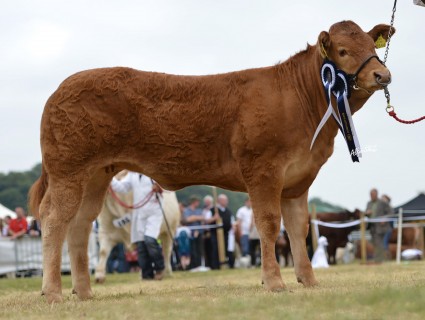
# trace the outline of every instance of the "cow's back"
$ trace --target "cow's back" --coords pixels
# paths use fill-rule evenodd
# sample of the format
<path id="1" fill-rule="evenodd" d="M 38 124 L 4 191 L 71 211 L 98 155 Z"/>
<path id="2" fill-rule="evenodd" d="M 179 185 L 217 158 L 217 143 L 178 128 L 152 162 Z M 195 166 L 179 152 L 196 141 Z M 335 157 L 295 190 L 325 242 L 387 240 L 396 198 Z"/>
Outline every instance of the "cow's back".
<path id="1" fill-rule="evenodd" d="M 244 84 L 250 81 L 244 72 L 210 76 L 180 76 L 134 70 L 127 68 L 107 68 L 90 70 L 78 73 L 65 80 L 47 102 L 43 115 L 41 129 L 41 140 L 43 157 L 47 170 L 52 173 L 64 176 L 90 166 L 96 168 L 114 163 L 152 175 L 157 174 L 160 180 L 161 176 L 178 181 L 186 176 L 201 177 L 195 183 L 207 181 L 202 175 L 206 171 L 216 170 L 223 177 L 235 172 L 230 143 L 239 117 L 239 107 L 245 103 L 244 92 Z M 61 167 L 55 167 L 55 163 L 62 163 Z"/>

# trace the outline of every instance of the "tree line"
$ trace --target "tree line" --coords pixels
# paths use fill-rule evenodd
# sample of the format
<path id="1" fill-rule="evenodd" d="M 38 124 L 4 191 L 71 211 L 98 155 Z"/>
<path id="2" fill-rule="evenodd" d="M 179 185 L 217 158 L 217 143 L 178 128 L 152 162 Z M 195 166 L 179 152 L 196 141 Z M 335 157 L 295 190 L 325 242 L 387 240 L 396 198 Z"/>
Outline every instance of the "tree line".
<path id="1" fill-rule="evenodd" d="M 0 203 L 13 211 L 18 206 L 25 208 L 27 211 L 27 197 L 29 189 L 36 180 L 41 174 L 41 162 L 28 171 L 17 172 L 13 171 L 6 173 L 0 173 Z M 177 196 L 178 200 L 186 205 L 190 196 L 195 195 L 202 198 L 206 195 L 212 195 L 212 188 L 208 186 L 191 186 L 177 191 Z M 229 208 L 235 213 L 239 207 L 243 205 L 247 196 L 245 193 L 233 192 L 218 188 L 217 193 L 225 193 L 229 198 Z"/>
<path id="2" fill-rule="evenodd" d="M 41 174 L 41 162 L 28 171 L 18 172 L 0 173 L 0 203 L 12 210 L 19 206 L 25 208 L 27 211 L 27 198 L 28 192 L 31 186 Z M 208 186 L 190 186 L 176 192 L 178 200 L 185 205 L 188 204 L 189 198 L 193 195 L 195 195 L 202 199 L 206 195 L 212 195 L 212 188 Z M 217 191 L 218 194 L 223 193 L 227 195 L 229 199 L 229 207 L 234 214 L 236 213 L 237 209 L 244 205 L 245 200 L 247 197 L 247 193 L 234 192 L 218 188 Z M 329 203 L 321 200 L 320 198 L 314 198 L 309 201 L 310 207 L 314 203 L 319 211 L 333 212 L 344 211 L 344 208 Z"/>
<path id="3" fill-rule="evenodd" d="M 37 164 L 31 169 L 27 171 L 20 172 L 16 172 L 12 171 L 6 174 L 4 173 L 0 173 L 0 203 L 13 211 L 17 207 L 22 207 L 27 209 L 27 197 L 29 189 L 36 180 L 41 174 L 41 164 Z"/>

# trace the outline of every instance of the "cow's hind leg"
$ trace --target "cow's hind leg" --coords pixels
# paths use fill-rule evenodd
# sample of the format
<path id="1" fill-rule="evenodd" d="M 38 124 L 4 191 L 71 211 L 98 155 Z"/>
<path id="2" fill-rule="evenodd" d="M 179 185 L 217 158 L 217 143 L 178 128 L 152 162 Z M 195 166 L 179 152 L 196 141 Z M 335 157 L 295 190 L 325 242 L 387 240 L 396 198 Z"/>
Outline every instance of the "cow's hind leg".
<path id="1" fill-rule="evenodd" d="M 257 228 L 260 236 L 261 242 L 262 276 L 262 278 L 265 288 L 272 291 L 280 291 L 286 288 L 281 277 L 279 264 L 277 263 L 275 253 L 275 244 L 279 234 L 281 218 L 279 201 L 280 203 L 280 197 L 277 192 L 271 192 L 267 190 L 259 187 L 249 191 L 249 194 L 251 199 L 255 222 Z"/>
<path id="2" fill-rule="evenodd" d="M 173 239 L 171 239 L 168 230 L 167 232 L 163 232 L 158 236 L 161 240 L 163 253 L 165 265 L 165 272 L 167 276 L 173 275 L 172 274 L 171 258 L 173 246 Z"/>
<path id="3" fill-rule="evenodd" d="M 50 177 L 49 184 L 44 197 L 40 205 L 40 216 L 42 232 L 43 246 L 43 275 L 42 294 L 46 296 L 48 303 L 62 302 L 61 281 L 61 266 L 62 248 L 65 236 L 69 223 L 77 213 L 82 197 L 82 190 L 77 181 L 72 181 L 56 180 Z"/>
<path id="4" fill-rule="evenodd" d="M 67 239 L 68 247 L 71 263 L 71 271 L 73 287 L 73 292 L 82 300 L 90 299 L 92 295 L 90 283 L 88 252 L 88 243 L 93 221 L 96 219 L 103 205 L 104 197 L 112 176 L 100 171 L 93 175 L 85 186 L 81 205 L 78 213 L 71 222 L 69 227 Z"/>
<path id="5" fill-rule="evenodd" d="M 307 192 L 298 198 L 292 199 L 283 199 L 281 201 L 284 224 L 289 236 L 292 254 L 297 280 L 302 283 L 307 287 L 316 285 L 317 283 L 307 253 L 306 242 L 309 226 L 309 220 L 307 196 Z"/>

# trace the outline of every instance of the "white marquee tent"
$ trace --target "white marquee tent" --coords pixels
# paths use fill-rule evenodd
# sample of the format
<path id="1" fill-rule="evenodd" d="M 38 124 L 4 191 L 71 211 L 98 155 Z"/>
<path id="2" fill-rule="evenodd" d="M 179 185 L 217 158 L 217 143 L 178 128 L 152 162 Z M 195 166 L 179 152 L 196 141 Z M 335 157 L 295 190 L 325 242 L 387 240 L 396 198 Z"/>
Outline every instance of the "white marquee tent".
<path id="1" fill-rule="evenodd" d="M 12 217 L 12 218 L 16 218 L 16 214 L 11 210 L 4 206 L 0 203 L 0 218 L 2 218 L 2 219 L 6 216 L 8 215 Z"/>

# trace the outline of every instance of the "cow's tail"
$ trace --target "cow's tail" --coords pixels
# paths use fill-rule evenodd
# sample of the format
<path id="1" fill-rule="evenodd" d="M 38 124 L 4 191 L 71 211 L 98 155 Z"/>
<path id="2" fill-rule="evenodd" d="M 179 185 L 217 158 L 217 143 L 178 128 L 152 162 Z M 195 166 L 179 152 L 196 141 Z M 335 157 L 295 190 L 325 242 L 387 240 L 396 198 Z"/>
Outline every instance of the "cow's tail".
<path id="1" fill-rule="evenodd" d="M 41 176 L 35 182 L 30 189 L 28 195 L 28 207 L 30 211 L 33 215 L 34 217 L 39 218 L 39 207 L 42 200 L 46 192 L 48 185 L 48 176 L 43 164 L 42 165 Z"/>

